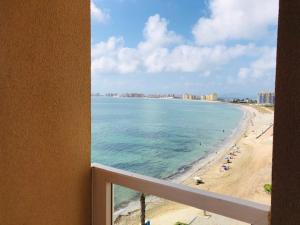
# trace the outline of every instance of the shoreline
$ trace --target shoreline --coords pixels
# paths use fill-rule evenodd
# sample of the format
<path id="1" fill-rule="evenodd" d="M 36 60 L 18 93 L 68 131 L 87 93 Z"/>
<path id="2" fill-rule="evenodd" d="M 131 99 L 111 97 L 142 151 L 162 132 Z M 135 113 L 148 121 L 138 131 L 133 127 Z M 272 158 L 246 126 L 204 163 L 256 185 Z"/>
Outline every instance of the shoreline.
<path id="1" fill-rule="evenodd" d="M 242 117 L 239 122 L 237 126 L 229 136 L 217 146 L 216 145 L 216 150 L 213 151 L 206 156 L 195 161 L 185 166 L 191 166 L 187 170 L 181 173 L 175 173 L 164 179 L 171 182 L 183 184 L 187 179 L 192 179 L 194 174 L 197 172 L 207 169 L 210 165 L 215 163 L 224 157 L 224 155 L 234 147 L 234 144 L 238 142 L 243 136 L 250 124 L 251 116 L 251 112 L 247 106 L 232 104 L 239 108 L 243 113 Z M 136 200 L 132 200 L 128 202 L 126 206 L 118 209 L 113 213 L 113 221 L 119 220 L 119 217 L 129 215 L 139 210 L 139 199 Z M 149 196 L 146 198 L 152 198 L 148 202 L 154 202 L 165 201 L 155 196 Z"/>
<path id="2" fill-rule="evenodd" d="M 234 144 L 234 143 L 238 142 L 238 140 L 242 138 L 248 127 L 251 119 L 251 113 L 248 109 L 243 106 L 239 105 L 235 105 L 238 107 L 243 111 L 243 115 L 238 125 L 234 130 L 232 134 L 225 139 L 222 143 L 217 146 L 216 145 L 216 150 L 210 153 L 206 156 L 197 160 L 190 164 L 192 166 L 187 171 L 181 174 L 179 174 L 178 178 L 170 179 L 165 179 L 172 182 L 174 181 L 177 183 L 183 183 L 186 179 L 191 178 L 192 175 L 196 172 L 203 169 L 216 161 L 223 157 L 226 152 L 233 148 Z"/>
<path id="3" fill-rule="evenodd" d="M 271 201 L 270 195 L 266 193 L 263 187 L 265 183 L 271 183 L 272 153 L 273 130 L 272 128 L 274 112 L 254 105 L 238 105 L 244 110 L 248 112 L 247 117 L 244 117 L 244 122 L 239 129 L 235 133 L 240 135 L 232 135 L 228 142 L 218 148 L 220 154 L 215 154 L 214 160 L 209 162 L 198 170 L 194 172 L 181 183 L 196 189 L 199 189 L 234 197 L 248 200 L 270 205 Z M 197 224 L 213 225 L 217 224 L 230 225 L 245 225 L 245 223 L 218 215 L 188 206 L 149 195 L 146 200 L 147 209 L 146 218 L 151 220 L 151 224 L 156 224 L 173 225 L 179 221 L 183 223 L 189 224 L 193 221 L 197 221 Z M 131 204 L 132 211 L 121 214 L 115 222 L 116 225 L 138 225 L 140 220 L 139 215 L 139 202 L 135 205 Z M 230 141 L 231 139 L 239 151 L 233 158 L 228 171 L 221 170 L 221 167 L 225 160 L 222 156 L 228 155 L 231 151 Z M 199 176 L 205 183 L 197 185 L 193 179 L 194 176 Z M 255 138 L 260 134 L 262 134 L 259 138 Z"/>

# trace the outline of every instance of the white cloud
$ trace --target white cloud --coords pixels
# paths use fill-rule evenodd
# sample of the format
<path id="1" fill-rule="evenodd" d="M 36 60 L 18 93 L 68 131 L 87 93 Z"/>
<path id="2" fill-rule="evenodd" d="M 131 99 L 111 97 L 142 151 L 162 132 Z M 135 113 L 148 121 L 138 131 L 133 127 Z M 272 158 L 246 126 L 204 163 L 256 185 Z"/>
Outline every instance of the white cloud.
<path id="1" fill-rule="evenodd" d="M 102 9 L 96 6 L 96 5 L 92 0 L 90 5 L 91 9 L 91 15 L 92 19 L 93 19 L 98 22 L 101 23 L 105 23 L 110 17 L 110 15 Z"/>
<path id="2" fill-rule="evenodd" d="M 213 44 L 222 42 L 227 40 L 252 39 L 256 39 L 265 35 L 268 33 L 268 28 L 277 24 L 278 8 L 278 0 L 211 0 L 209 6 L 210 12 L 210 16 L 206 18 L 203 17 L 198 20 L 197 24 L 193 27 L 193 32 L 196 42 L 201 45 Z"/>
<path id="3" fill-rule="evenodd" d="M 247 67 L 240 68 L 238 75 L 239 79 L 241 80 L 245 80 L 249 79 L 250 80 L 254 80 L 267 77 L 267 76 L 271 76 L 273 77 L 275 76 L 276 58 L 276 48 L 274 47 L 272 48 L 265 48 L 261 49 L 262 52 L 259 58 L 254 61 Z"/>
<path id="4" fill-rule="evenodd" d="M 166 20 L 158 15 L 154 15 L 149 18 L 145 25 L 144 32 L 144 40 L 138 44 L 136 48 L 126 48 L 123 38 L 111 37 L 105 42 L 98 43 L 92 46 L 92 69 L 93 73 L 106 73 L 110 72 L 125 73 L 133 73 L 139 71 L 151 73 L 170 72 L 201 72 L 204 74 L 210 74 L 210 71 L 221 65 L 225 64 L 234 59 L 241 56 L 253 53 L 257 50 L 253 44 L 239 45 L 228 47 L 224 45 L 219 45 L 206 47 L 193 44 L 183 44 L 182 38 L 173 32 L 168 30 Z"/>
<path id="5" fill-rule="evenodd" d="M 210 71 L 221 65 L 223 65 L 241 56 L 252 54 L 256 51 L 256 47 L 252 44 L 246 45 L 237 45 L 230 47 L 228 47 L 221 45 L 210 47 L 201 47 L 193 45 L 178 45 L 171 49 L 159 47 L 146 52 L 138 48 L 125 48 L 123 38 L 112 37 L 106 42 L 101 42 L 92 47 L 92 66 L 93 72 L 98 72 L 103 73 L 108 72 L 131 73 L 139 71 L 142 71 L 150 73 L 171 72 L 202 72 L 209 75 Z"/>
<path id="6" fill-rule="evenodd" d="M 275 67 L 275 53 L 276 51 L 274 47 L 258 47 L 253 44 L 249 44 L 228 46 L 221 44 L 203 46 L 192 43 L 186 44 L 181 37 L 174 32 L 168 30 L 168 22 L 157 14 L 148 18 L 144 28 L 144 39 L 133 48 L 126 47 L 123 37 L 111 37 L 106 41 L 97 43 L 92 46 L 92 70 L 93 74 L 102 74 L 117 73 L 124 74 L 140 72 L 154 73 L 171 72 L 198 72 L 204 76 L 209 76 L 211 72 L 217 69 L 221 66 L 229 63 L 233 60 L 245 56 L 254 56 L 258 58 L 247 67 L 241 68 L 238 74 L 238 79 L 241 80 L 251 77 L 255 78 L 272 73 Z"/>
<path id="7" fill-rule="evenodd" d="M 179 45 L 164 54 L 163 57 L 157 58 L 158 63 L 162 64 L 161 68 L 164 68 L 158 72 L 203 72 L 203 74 L 208 74 L 210 70 L 214 70 L 217 66 L 223 65 L 234 59 L 243 55 L 250 54 L 254 49 L 254 45 L 247 45 L 243 46 L 241 45 L 237 45 L 232 47 L 228 47 L 221 45 L 210 47 L 201 47 L 193 45 Z"/>
<path id="8" fill-rule="evenodd" d="M 219 45 L 210 47 L 202 47 L 190 45 L 181 45 L 173 49 L 168 57 L 169 61 L 167 63 L 167 71 L 195 72 L 203 72 L 207 74 L 209 71 L 214 69 L 218 66 L 223 65 L 234 59 L 238 57 L 252 53 L 255 49 L 254 45 L 248 44 L 250 45 L 236 45 L 231 47 L 227 47 L 223 45 Z"/>
<path id="9" fill-rule="evenodd" d="M 109 72 L 128 73 L 135 72 L 140 62 L 138 58 L 137 50 L 133 48 L 128 48 L 124 47 L 124 42 L 123 38 L 110 37 L 107 42 L 101 42 L 97 44 L 92 47 L 92 72 Z"/>
<path id="10" fill-rule="evenodd" d="M 142 50 L 143 51 L 150 51 L 159 47 L 163 47 L 167 46 L 171 44 L 175 44 L 180 42 L 182 38 L 174 32 L 173 31 L 169 31 L 167 27 L 168 23 L 166 19 L 159 17 L 161 16 L 157 14 L 149 17 L 147 23 L 146 21 L 145 27 L 143 32 L 145 40 L 138 45 L 138 48 Z"/>

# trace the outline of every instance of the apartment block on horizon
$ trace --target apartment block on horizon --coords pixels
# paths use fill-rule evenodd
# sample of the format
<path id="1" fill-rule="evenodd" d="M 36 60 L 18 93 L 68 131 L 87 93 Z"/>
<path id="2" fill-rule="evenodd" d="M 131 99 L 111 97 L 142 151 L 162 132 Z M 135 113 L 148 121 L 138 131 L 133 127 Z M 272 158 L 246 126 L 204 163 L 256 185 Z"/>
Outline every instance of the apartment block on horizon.
<path id="1" fill-rule="evenodd" d="M 212 93 L 207 95 L 206 96 L 206 100 L 209 101 L 217 101 L 218 97 L 217 93 Z"/>
<path id="2" fill-rule="evenodd" d="M 183 93 L 182 99 L 187 100 L 195 100 L 196 98 L 196 96 L 191 94 L 185 93 L 184 95 Z"/>
<path id="3" fill-rule="evenodd" d="M 213 93 L 205 95 L 203 95 L 199 96 L 186 93 L 184 95 L 183 93 L 182 99 L 187 100 L 196 100 L 211 101 L 217 101 L 218 97 L 217 93 Z"/>
<path id="4" fill-rule="evenodd" d="M 212 94 L 204 95 L 200 96 L 200 100 L 209 101 L 217 101 L 218 99 L 218 94 L 216 93 L 210 93 Z"/>
<path id="5" fill-rule="evenodd" d="M 257 104 L 266 105 L 274 105 L 275 103 L 275 93 L 273 92 L 260 92 L 259 94 L 258 92 L 257 100 Z"/>

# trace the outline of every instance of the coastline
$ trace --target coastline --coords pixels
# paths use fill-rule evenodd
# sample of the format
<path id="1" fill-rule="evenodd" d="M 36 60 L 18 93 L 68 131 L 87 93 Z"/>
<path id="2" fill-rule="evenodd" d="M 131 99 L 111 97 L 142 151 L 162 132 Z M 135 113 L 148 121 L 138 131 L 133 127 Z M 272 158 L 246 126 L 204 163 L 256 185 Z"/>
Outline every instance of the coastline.
<path id="1" fill-rule="evenodd" d="M 270 195 L 264 192 L 263 185 L 266 183 L 271 183 L 272 146 L 273 132 L 272 126 L 273 120 L 273 112 L 262 112 L 265 110 L 258 110 L 256 106 L 251 106 L 238 105 L 246 114 L 239 127 L 230 138 L 217 149 L 217 153 L 211 154 L 206 158 L 196 163 L 191 170 L 177 180 L 183 180 L 182 183 L 191 187 L 254 201 L 265 204 L 270 204 Z M 150 196 L 147 202 L 147 210 L 146 217 L 151 220 L 151 223 L 156 224 L 173 225 L 175 222 L 180 221 L 188 224 L 193 220 L 201 221 L 198 224 L 221 224 L 226 225 L 239 224 L 244 224 L 239 221 L 235 221 L 215 214 L 209 213 L 209 217 L 204 211 L 159 198 Z M 119 225 L 132 224 L 139 224 L 139 205 L 137 201 L 137 205 L 131 204 L 132 211 L 122 213 L 115 224 Z M 220 167 L 224 161 L 223 157 L 231 151 L 231 146 L 235 144 L 240 147 L 241 152 L 234 157 L 233 162 L 229 171 L 220 171 Z M 196 185 L 192 176 L 198 176 L 204 179 L 205 184 Z M 263 133 L 258 139 L 256 137 Z"/>
<path id="2" fill-rule="evenodd" d="M 220 145 L 216 146 L 216 150 L 213 151 L 204 157 L 196 160 L 186 167 L 189 167 L 186 171 L 173 174 L 166 178 L 165 180 L 172 182 L 184 184 L 185 181 L 192 178 L 195 173 L 206 168 L 215 163 L 222 158 L 223 158 L 226 153 L 232 149 L 234 145 L 244 134 L 249 125 L 251 118 L 251 114 L 250 110 L 246 107 L 242 105 L 232 104 L 240 109 L 243 113 L 242 117 L 239 122 L 239 123 L 230 136 L 226 137 L 226 138 Z M 119 217 L 129 215 L 139 210 L 140 204 L 138 199 L 129 201 L 125 207 L 117 209 L 114 213 L 114 221 L 119 219 Z M 155 202 L 154 205 L 159 204 L 159 202 L 164 200 L 154 196 L 148 196 L 148 201 L 145 203 L 151 203 Z M 208 102 L 211 103 L 218 103 L 216 102 Z M 231 104 L 230 102 L 226 104 Z"/>
<path id="3" fill-rule="evenodd" d="M 210 153 L 206 156 L 203 158 L 201 158 L 190 164 L 192 166 L 187 171 L 181 174 L 177 177 L 169 179 L 166 179 L 166 180 L 178 183 L 183 183 L 186 179 L 191 178 L 192 175 L 196 172 L 203 169 L 221 158 L 226 154 L 226 152 L 230 150 L 233 146 L 243 135 L 245 133 L 251 119 L 251 113 L 248 109 L 243 106 L 239 105 L 235 106 L 239 107 L 242 112 L 243 110 L 243 115 L 238 125 L 234 130 L 232 134 L 225 139 L 220 145 L 216 146 L 216 150 Z"/>

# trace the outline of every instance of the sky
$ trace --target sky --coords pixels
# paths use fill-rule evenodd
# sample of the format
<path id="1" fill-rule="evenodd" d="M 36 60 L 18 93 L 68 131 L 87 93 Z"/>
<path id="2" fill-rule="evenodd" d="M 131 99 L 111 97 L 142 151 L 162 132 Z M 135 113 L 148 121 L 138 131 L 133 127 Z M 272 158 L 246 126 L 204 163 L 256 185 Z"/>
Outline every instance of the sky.
<path id="1" fill-rule="evenodd" d="M 160 93 L 165 94 L 171 93 L 180 94 L 186 93 L 199 94 L 205 94 L 215 92 L 224 97 L 255 97 L 258 91 L 273 91 L 275 82 L 276 50 L 278 10 L 278 0 L 138 0 L 91 0 L 92 38 L 92 93 L 98 92 L 102 94 L 110 92 L 122 93 L 129 92 L 136 92 L 150 94 Z"/>

